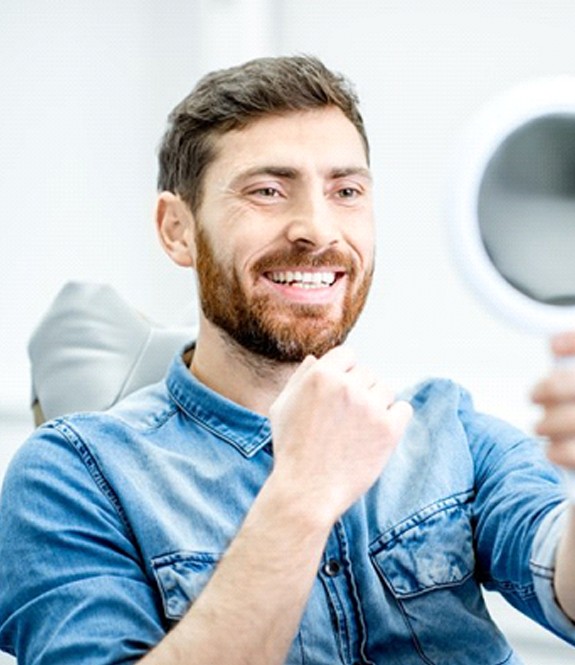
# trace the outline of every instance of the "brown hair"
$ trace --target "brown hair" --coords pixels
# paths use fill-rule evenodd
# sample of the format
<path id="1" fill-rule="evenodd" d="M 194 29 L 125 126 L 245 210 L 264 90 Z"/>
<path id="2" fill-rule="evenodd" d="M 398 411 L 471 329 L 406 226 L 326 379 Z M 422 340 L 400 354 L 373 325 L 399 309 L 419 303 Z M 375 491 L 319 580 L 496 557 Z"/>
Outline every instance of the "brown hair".
<path id="1" fill-rule="evenodd" d="M 158 187 L 160 191 L 166 190 L 179 194 L 195 213 L 201 202 L 202 179 L 206 168 L 215 156 L 214 137 L 234 129 L 241 129 L 254 120 L 265 115 L 332 106 L 337 106 L 358 130 L 368 155 L 369 147 L 364 125 L 358 106 L 358 99 L 350 82 L 341 75 L 330 71 L 319 59 L 309 56 L 286 56 L 255 59 L 239 66 L 213 72 L 201 79 L 189 95 L 169 115 L 168 126 L 159 149 L 159 164 Z"/>

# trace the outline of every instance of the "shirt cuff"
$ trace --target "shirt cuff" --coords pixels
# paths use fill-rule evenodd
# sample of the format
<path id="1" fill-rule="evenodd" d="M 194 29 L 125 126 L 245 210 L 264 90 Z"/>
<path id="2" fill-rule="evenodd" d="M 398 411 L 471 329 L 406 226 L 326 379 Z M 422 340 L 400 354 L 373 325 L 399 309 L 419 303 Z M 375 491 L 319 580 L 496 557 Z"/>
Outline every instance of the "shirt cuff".
<path id="1" fill-rule="evenodd" d="M 569 502 L 562 502 L 547 514 L 539 527 L 534 540 L 530 566 L 533 576 L 535 592 L 544 614 L 551 628 L 570 642 L 575 644 L 575 624 L 565 613 L 558 604 L 555 594 L 553 581 L 555 570 L 555 562 L 557 547 L 568 516 Z"/>

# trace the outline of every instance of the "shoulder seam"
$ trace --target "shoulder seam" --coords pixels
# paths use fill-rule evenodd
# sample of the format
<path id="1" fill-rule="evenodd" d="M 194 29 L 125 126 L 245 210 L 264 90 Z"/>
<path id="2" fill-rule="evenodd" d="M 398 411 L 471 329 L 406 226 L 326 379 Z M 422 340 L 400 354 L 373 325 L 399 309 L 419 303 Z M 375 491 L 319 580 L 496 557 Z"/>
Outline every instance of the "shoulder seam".
<path id="1" fill-rule="evenodd" d="M 127 518 L 121 503 L 116 493 L 108 482 L 102 471 L 98 462 L 78 432 L 76 432 L 70 424 L 63 419 L 56 419 L 50 426 L 57 429 L 78 455 L 86 467 L 95 484 L 103 495 L 107 498 L 120 518 L 135 543 L 135 536 Z"/>

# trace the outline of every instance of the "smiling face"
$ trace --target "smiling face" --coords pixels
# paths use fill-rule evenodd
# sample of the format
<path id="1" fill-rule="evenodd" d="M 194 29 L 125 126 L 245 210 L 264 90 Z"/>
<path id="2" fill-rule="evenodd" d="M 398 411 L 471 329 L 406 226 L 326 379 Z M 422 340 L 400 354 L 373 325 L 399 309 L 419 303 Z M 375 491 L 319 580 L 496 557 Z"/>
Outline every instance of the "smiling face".
<path id="1" fill-rule="evenodd" d="M 308 354 L 319 356 L 344 340 L 363 308 L 373 273 L 373 225 L 371 180 L 363 144 L 358 132 L 339 109 L 329 107 L 318 110 L 298 112 L 258 119 L 243 129 L 227 132 L 216 139 L 216 158 L 208 167 L 202 189 L 202 200 L 194 220 L 193 252 L 192 261 L 197 270 L 203 325 L 213 326 L 249 351 L 282 362 L 299 362 Z"/>

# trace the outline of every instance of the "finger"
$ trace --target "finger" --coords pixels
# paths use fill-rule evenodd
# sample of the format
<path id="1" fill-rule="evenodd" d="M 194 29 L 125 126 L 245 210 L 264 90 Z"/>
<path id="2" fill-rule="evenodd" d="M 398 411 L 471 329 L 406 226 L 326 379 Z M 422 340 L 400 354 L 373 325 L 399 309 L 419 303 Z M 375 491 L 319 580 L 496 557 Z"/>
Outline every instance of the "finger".
<path id="1" fill-rule="evenodd" d="M 355 385 L 359 389 L 365 389 L 370 390 L 379 384 L 378 378 L 372 370 L 362 365 L 355 365 L 346 371 L 346 378 L 351 385 Z"/>
<path id="2" fill-rule="evenodd" d="M 413 408 L 410 403 L 404 400 L 399 400 L 394 402 L 389 406 L 388 411 L 393 423 L 394 428 L 397 433 L 403 433 L 413 416 Z"/>
<path id="3" fill-rule="evenodd" d="M 554 355 L 561 357 L 572 355 L 575 355 L 575 331 L 568 331 L 555 335 L 551 339 L 551 348 Z"/>
<path id="4" fill-rule="evenodd" d="M 535 432 L 540 435 L 551 438 L 562 438 L 575 436 L 575 409 L 573 404 L 559 404 L 556 406 L 546 409 L 544 417 L 535 425 Z"/>
<path id="5" fill-rule="evenodd" d="M 320 358 L 310 355 L 306 356 L 289 379 L 288 384 L 294 385 L 310 371 L 321 371 L 328 370 L 338 372 L 349 372 L 356 364 L 355 354 L 347 347 L 339 346 L 341 347 L 335 347 L 329 351 Z"/>
<path id="6" fill-rule="evenodd" d="M 286 396 L 290 394 L 300 386 L 305 380 L 305 378 L 317 363 L 319 361 L 313 356 L 308 354 L 289 378 L 286 384 L 275 400 L 274 405 L 276 405 L 286 399 Z"/>
<path id="7" fill-rule="evenodd" d="M 539 382 L 534 388 L 531 394 L 532 401 L 538 404 L 556 403 L 562 401 L 571 400 L 575 401 L 575 370 L 566 368 L 558 368 L 547 378 Z"/>
<path id="8" fill-rule="evenodd" d="M 310 367 L 314 366 L 317 362 L 317 358 L 312 355 L 307 355 L 304 359 L 300 364 L 294 373 L 294 375 L 300 373 L 302 374 L 309 370 Z"/>
<path id="9" fill-rule="evenodd" d="M 343 346 L 337 346 L 325 353 L 317 362 L 317 369 L 328 368 L 336 371 L 347 372 L 353 369 L 357 364 L 357 359 L 356 355 L 349 347 Z"/>
<path id="10" fill-rule="evenodd" d="M 371 389 L 372 396 L 378 405 L 383 409 L 388 409 L 394 404 L 395 400 L 395 394 L 388 386 L 381 382 L 377 382 Z"/>
<path id="11" fill-rule="evenodd" d="M 569 468 L 575 468 L 575 438 L 567 438 L 557 441 L 550 442 L 547 448 L 547 456 L 552 462 L 561 466 Z"/>
<path id="12" fill-rule="evenodd" d="M 317 358 L 311 355 L 307 355 L 290 377 L 286 385 L 296 385 L 301 378 L 317 363 Z"/>

